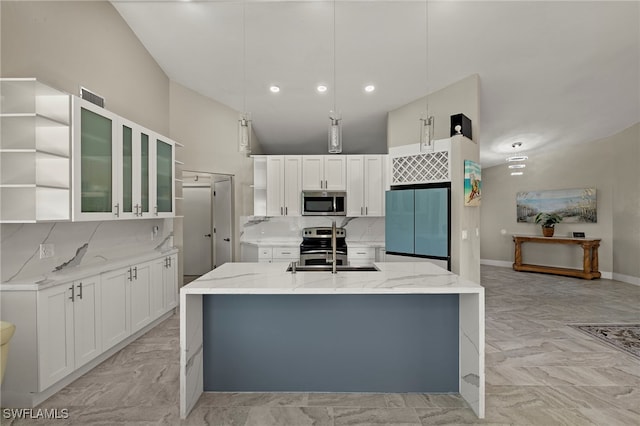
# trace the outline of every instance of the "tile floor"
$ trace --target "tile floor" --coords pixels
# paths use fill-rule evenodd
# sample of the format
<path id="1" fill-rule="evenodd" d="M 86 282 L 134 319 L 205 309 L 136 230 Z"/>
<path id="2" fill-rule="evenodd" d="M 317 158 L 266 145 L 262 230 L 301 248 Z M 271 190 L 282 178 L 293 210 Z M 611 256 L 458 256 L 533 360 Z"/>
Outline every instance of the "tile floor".
<path id="1" fill-rule="evenodd" d="M 486 419 L 479 421 L 458 395 L 383 394 L 318 394 L 294 393 L 204 394 L 186 421 L 180 421 L 178 411 L 179 320 L 175 315 L 43 403 L 40 408 L 67 408 L 70 419 L 55 421 L 0 420 L 3 425 L 41 424 L 108 425 L 293 425 L 426 425 L 437 424 L 558 425 L 640 425 L 640 361 L 565 325 L 569 323 L 640 323 L 640 287 L 604 279 L 591 281 L 547 275 L 515 272 L 506 268 L 482 266 L 482 282 L 486 289 Z"/>

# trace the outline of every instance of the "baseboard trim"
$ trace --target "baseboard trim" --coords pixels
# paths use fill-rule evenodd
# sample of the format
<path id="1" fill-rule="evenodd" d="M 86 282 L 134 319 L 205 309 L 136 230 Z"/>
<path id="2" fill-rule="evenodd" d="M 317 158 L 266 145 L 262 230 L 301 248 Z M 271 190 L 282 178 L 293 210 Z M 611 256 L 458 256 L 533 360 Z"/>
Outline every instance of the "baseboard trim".
<path id="1" fill-rule="evenodd" d="M 613 273 L 613 275 L 612 279 L 634 285 L 640 286 L 640 277 L 636 277 L 617 273 Z"/>
<path id="2" fill-rule="evenodd" d="M 640 285 L 640 278 L 614 273 L 607 271 L 601 271 L 601 278 L 607 279 L 611 279 L 637 285 Z M 481 259 L 480 262 L 481 265 L 485 265 L 501 267 L 509 268 L 513 268 L 513 262 L 509 261 L 486 259 Z"/>
<path id="3" fill-rule="evenodd" d="M 481 259 L 480 262 L 481 265 L 487 265 L 501 267 L 512 268 L 514 262 L 510 261 L 495 260 L 487 259 Z"/>

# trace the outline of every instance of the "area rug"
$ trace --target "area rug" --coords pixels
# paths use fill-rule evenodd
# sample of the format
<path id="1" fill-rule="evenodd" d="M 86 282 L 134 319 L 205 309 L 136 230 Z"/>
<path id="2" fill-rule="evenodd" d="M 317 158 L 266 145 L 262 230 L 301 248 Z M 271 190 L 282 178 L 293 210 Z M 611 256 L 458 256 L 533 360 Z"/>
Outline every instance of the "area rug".
<path id="1" fill-rule="evenodd" d="M 640 359 L 640 324 L 568 324 L 568 325 L 602 341 L 615 348 L 623 351 L 639 359 Z"/>

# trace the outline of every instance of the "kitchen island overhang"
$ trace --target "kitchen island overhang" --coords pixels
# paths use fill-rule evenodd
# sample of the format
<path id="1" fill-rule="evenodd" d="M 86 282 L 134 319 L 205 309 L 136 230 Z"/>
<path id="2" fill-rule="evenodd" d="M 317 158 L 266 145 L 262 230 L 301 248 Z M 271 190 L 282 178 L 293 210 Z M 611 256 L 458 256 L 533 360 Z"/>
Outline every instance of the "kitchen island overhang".
<path id="1" fill-rule="evenodd" d="M 366 304 L 368 295 L 420 295 L 428 303 L 429 295 L 455 295 L 457 299 L 458 330 L 457 335 L 458 380 L 458 391 L 480 418 L 484 418 L 484 287 L 464 279 L 428 262 L 410 263 L 377 263 L 378 272 L 359 272 L 352 271 L 335 274 L 323 272 L 299 272 L 295 274 L 286 271 L 287 263 L 228 263 L 210 272 L 181 289 L 180 364 L 181 417 L 185 418 L 196 403 L 205 389 L 205 365 L 204 350 L 205 346 L 203 320 L 210 312 L 204 312 L 217 305 L 202 301 L 204 295 L 245 295 L 264 296 L 305 295 L 305 298 L 295 299 L 305 303 L 313 302 L 313 295 L 324 296 L 317 299 L 319 305 L 342 295 L 362 296 L 357 303 Z M 395 387 L 386 392 L 399 392 L 403 390 Z M 234 303 L 244 299 L 232 296 Z M 261 298 L 246 298 L 253 303 Z M 236 305 L 248 310 L 247 306 Z M 292 298 L 278 298 L 279 301 Z"/>

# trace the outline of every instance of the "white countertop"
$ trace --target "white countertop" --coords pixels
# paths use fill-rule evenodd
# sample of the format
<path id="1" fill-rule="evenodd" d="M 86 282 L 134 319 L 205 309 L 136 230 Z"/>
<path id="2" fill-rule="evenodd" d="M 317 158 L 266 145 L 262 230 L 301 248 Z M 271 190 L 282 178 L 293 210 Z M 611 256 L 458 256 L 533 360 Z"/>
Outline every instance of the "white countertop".
<path id="1" fill-rule="evenodd" d="M 109 259 L 103 262 L 66 268 L 59 271 L 53 271 L 44 275 L 36 276 L 29 279 L 23 279 L 2 283 L 0 285 L 0 291 L 34 291 L 41 290 L 61 284 L 66 283 L 102 273 L 153 260 L 159 257 L 171 255 L 179 251 L 175 248 L 164 250 L 157 250 L 146 253 Z"/>
<path id="2" fill-rule="evenodd" d="M 289 263 L 245 263 L 227 263 L 197 279 L 180 290 L 183 295 L 195 294 L 452 294 L 471 293 L 484 294 L 484 288 L 480 285 L 464 279 L 429 262 L 408 262 L 374 263 L 381 270 L 375 272 L 345 271 L 334 274 L 327 272 L 298 272 L 294 274 L 286 271 Z"/>

